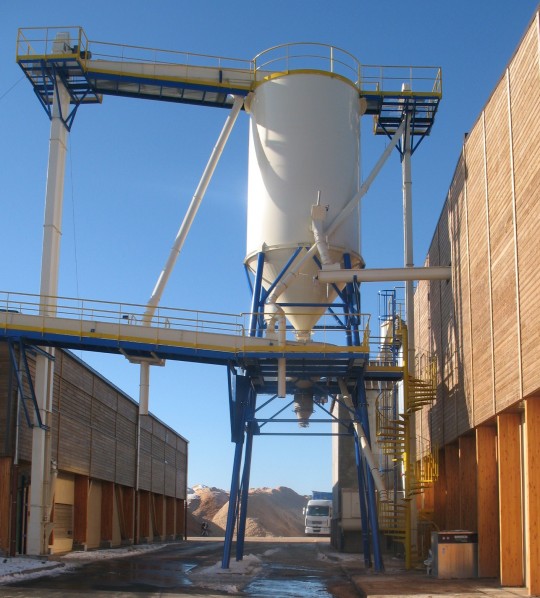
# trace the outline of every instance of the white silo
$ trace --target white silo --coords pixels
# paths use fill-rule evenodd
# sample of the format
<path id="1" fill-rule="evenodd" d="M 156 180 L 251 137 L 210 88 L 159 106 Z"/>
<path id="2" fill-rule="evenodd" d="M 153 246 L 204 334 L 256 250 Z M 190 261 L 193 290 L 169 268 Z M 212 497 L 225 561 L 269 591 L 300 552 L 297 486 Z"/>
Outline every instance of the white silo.
<path id="1" fill-rule="evenodd" d="M 265 251 L 263 280 L 267 289 L 280 273 L 296 248 L 313 246 L 312 208 L 320 196 L 320 204 L 329 207 L 323 229 L 331 223 L 359 189 L 359 130 L 361 111 L 358 88 L 353 80 L 333 72 L 334 63 L 329 61 L 323 69 L 290 69 L 278 72 L 266 71 L 247 104 L 250 115 L 247 244 L 246 262 L 252 271 L 256 270 L 258 252 Z M 309 305 L 287 306 L 284 310 L 299 339 L 308 340 L 312 329 L 327 308 L 314 304 L 329 304 L 337 295 L 333 287 L 313 279 L 319 268 L 311 258 L 279 297 L 279 303 Z M 327 239 L 330 261 L 343 266 L 343 253 L 350 254 L 352 267 L 361 267 L 363 263 L 360 252 L 359 215 L 357 210 Z"/>

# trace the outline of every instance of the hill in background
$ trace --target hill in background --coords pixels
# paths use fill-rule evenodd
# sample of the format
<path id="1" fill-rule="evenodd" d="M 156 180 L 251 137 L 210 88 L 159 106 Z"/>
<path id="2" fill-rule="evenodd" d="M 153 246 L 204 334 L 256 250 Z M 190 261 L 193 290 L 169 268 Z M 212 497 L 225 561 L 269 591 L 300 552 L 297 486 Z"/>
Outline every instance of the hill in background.
<path id="1" fill-rule="evenodd" d="M 302 512 L 307 503 L 308 498 L 299 494 L 286 487 L 249 489 L 248 516 L 246 522 L 246 536 L 273 537 L 291 537 L 304 535 L 304 518 Z M 202 521 L 209 523 L 210 535 L 215 536 L 224 536 L 228 511 L 229 493 L 217 488 L 198 485 L 189 490 L 188 501 L 187 530 L 188 536 L 200 536 Z"/>

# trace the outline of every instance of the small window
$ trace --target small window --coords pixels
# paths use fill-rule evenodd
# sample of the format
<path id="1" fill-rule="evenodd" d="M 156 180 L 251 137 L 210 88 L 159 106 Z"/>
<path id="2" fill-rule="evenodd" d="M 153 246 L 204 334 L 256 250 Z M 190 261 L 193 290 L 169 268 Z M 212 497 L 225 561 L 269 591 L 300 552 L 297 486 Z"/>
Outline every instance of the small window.
<path id="1" fill-rule="evenodd" d="M 307 511 L 307 515 L 312 516 L 317 516 L 319 517 L 324 516 L 328 516 L 329 514 L 329 507 L 327 506 L 308 506 Z"/>

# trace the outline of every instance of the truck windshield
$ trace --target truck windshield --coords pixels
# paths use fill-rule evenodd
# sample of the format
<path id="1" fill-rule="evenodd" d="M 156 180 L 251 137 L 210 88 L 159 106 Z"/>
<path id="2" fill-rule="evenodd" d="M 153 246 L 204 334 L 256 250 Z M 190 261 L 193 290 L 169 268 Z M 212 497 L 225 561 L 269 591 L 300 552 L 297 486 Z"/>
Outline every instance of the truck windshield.
<path id="1" fill-rule="evenodd" d="M 306 514 L 310 516 L 328 516 L 329 514 L 329 507 L 327 506 L 315 506 L 311 505 L 313 506 L 309 506 L 308 505 Z"/>

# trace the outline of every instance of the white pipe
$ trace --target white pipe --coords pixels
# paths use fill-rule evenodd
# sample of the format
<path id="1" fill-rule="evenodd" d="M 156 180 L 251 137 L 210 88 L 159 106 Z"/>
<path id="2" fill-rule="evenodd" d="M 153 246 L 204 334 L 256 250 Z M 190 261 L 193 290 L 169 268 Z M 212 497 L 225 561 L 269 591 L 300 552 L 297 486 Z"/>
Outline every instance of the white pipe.
<path id="1" fill-rule="evenodd" d="M 356 421 L 353 415 L 354 409 L 353 403 L 348 389 L 344 381 L 340 378 L 338 381 L 342 396 L 347 407 L 350 409 L 349 414 L 355 428 L 361 447 L 369 468 L 372 474 L 375 485 L 379 493 L 379 499 L 384 502 L 388 500 L 388 493 L 381 475 L 379 471 L 372 452 L 369 445 L 366 435 L 360 422 Z"/>
<path id="2" fill-rule="evenodd" d="M 403 206 L 404 248 L 404 264 L 405 268 L 413 268 L 414 264 L 413 253 L 413 234 L 412 211 L 412 181 L 411 158 L 412 154 L 411 143 L 411 132 L 410 115 L 406 115 L 403 119 L 406 125 L 402 138 L 402 172 Z M 414 323 L 414 289 L 413 280 L 407 279 L 405 287 L 405 314 L 408 332 L 409 348 L 409 373 L 414 376 L 415 354 Z"/>
<path id="3" fill-rule="evenodd" d="M 286 319 L 282 308 L 273 302 L 272 304 L 268 305 L 265 311 L 265 320 L 267 325 L 266 332 L 266 337 L 277 340 L 280 346 L 284 347 L 286 343 Z M 286 358 L 278 358 L 277 387 L 278 385 L 278 397 L 282 398 L 286 396 Z"/>
<path id="4" fill-rule="evenodd" d="M 323 266 L 327 266 L 332 265 L 332 261 L 330 257 L 328 246 L 326 239 L 322 230 L 322 222 L 313 220 L 312 224 L 314 239 Z"/>
<path id="5" fill-rule="evenodd" d="M 326 218 L 328 210 L 328 206 L 321 206 L 320 201 L 320 190 L 318 194 L 317 204 L 312 206 L 311 211 L 313 236 L 323 266 L 327 266 L 332 265 L 332 261 L 330 257 L 328 246 L 327 239 L 323 230 L 323 224 Z"/>
<path id="6" fill-rule="evenodd" d="M 358 192 L 348 203 L 336 217 L 327 230 L 327 236 L 329 236 L 347 219 L 350 214 L 356 207 L 362 198 L 368 191 L 372 183 L 386 162 L 392 151 L 400 140 L 405 124 L 402 122 L 386 148 L 367 178 L 361 186 Z"/>
<path id="7" fill-rule="evenodd" d="M 439 266 L 435 267 L 388 268 L 372 269 L 355 269 L 333 270 L 320 270 L 317 277 L 320 282 L 327 283 L 334 283 L 351 282 L 355 278 L 360 282 L 402 281 L 431 280 L 451 280 L 451 267 Z"/>
<path id="8" fill-rule="evenodd" d="M 148 415 L 149 395 L 150 364 L 147 362 L 142 362 L 140 365 L 140 376 L 139 399 L 139 415 Z"/>
<path id="9" fill-rule="evenodd" d="M 159 302 L 176 261 L 182 249 L 184 243 L 219 160 L 243 104 L 243 96 L 235 96 L 233 105 L 210 157 L 175 240 L 168 259 L 158 279 L 147 306 L 144 318 L 145 322 L 151 319 Z"/>
<path id="10" fill-rule="evenodd" d="M 40 315 L 56 315 L 62 217 L 64 184 L 68 131 L 63 121 L 69 110 L 70 95 L 59 78 L 55 83 L 56 92 L 53 97 L 46 190 L 40 290 Z M 46 524 L 49 518 L 46 495 L 51 479 L 50 464 L 51 444 L 50 431 L 35 426 L 32 431 L 32 450 L 30 498 L 26 554 L 31 555 L 46 554 L 48 549 Z M 52 410 L 52 400 L 54 369 L 54 361 L 39 353 L 36 357 L 35 385 L 36 397 L 42 421 L 47 426 L 49 419 L 49 414 Z M 49 349 L 49 354 L 54 355 L 54 349 Z"/>
<path id="11" fill-rule="evenodd" d="M 406 268 L 414 267 L 413 248 L 412 194 L 412 176 L 411 159 L 412 155 L 411 138 L 411 124 L 412 112 L 403 114 L 403 121 L 406 125 L 402 138 L 402 172 L 403 206 L 404 250 L 404 264 Z M 408 376 L 415 377 L 415 333 L 414 286 L 413 281 L 407 281 L 405 287 L 405 314 L 407 327 L 408 349 Z M 406 519 L 406 534 L 410 539 L 410 548 L 409 553 L 415 552 L 417 543 L 415 538 L 416 534 L 410 532 L 417 528 L 417 517 L 416 502 L 411 500 L 411 507 Z M 414 412 L 410 416 L 409 423 L 408 454 L 407 463 L 414 465 L 416 461 L 416 418 Z M 406 494 L 410 489 L 409 472 L 405 472 L 405 486 Z"/>
<path id="12" fill-rule="evenodd" d="M 278 381 L 277 379 L 278 387 L 278 394 L 277 392 L 279 398 L 284 398 L 286 395 L 286 358 L 278 358 Z"/>

